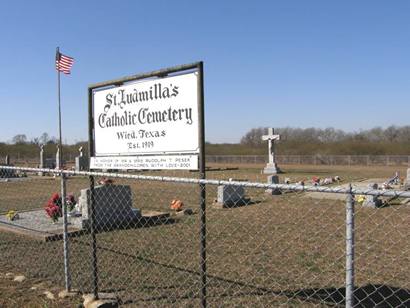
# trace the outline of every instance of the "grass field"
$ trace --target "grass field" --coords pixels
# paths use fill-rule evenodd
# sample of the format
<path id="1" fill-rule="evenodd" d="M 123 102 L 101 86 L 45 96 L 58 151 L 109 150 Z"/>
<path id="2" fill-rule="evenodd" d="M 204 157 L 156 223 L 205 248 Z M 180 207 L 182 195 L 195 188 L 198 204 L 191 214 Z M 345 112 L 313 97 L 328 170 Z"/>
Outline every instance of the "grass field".
<path id="1" fill-rule="evenodd" d="M 216 196 L 216 186 L 207 185 L 207 234 L 208 302 L 211 307 L 232 306 L 319 306 L 343 304 L 345 271 L 345 205 L 343 201 L 309 199 L 302 193 L 289 193 L 275 197 L 269 196 L 259 189 L 246 189 L 246 193 L 252 202 L 247 206 L 225 209 L 217 209 L 211 205 Z M 169 211 L 169 202 L 176 197 L 194 211 L 194 215 L 184 216 L 159 225 L 108 231 L 97 234 L 99 279 L 100 291 L 116 291 L 125 306 L 199 306 L 200 282 L 199 189 L 198 185 L 115 179 L 115 184 L 129 184 L 132 189 L 134 206 L 144 210 Z M 406 300 L 410 304 L 410 242 L 410 206 L 397 205 L 376 209 L 356 207 L 355 221 L 356 231 L 355 247 L 356 259 L 356 295 L 365 307 L 383 299 L 390 307 Z M 15 270 L 37 279 L 50 279 L 57 285 L 64 286 L 62 241 L 43 243 L 10 233 L 0 232 L 0 269 Z M 52 177 L 12 183 L 0 183 L 0 213 L 11 209 L 24 210 L 42 207 L 52 193 L 59 191 L 60 182 Z M 287 166 L 281 178 L 288 177 L 295 181 L 310 178 L 314 175 L 322 177 L 339 175 L 345 182 L 376 177 L 389 178 L 397 171 L 394 167 L 370 167 Z M 86 291 L 91 290 L 91 240 L 88 234 L 70 239 L 71 267 L 73 287 Z M 251 165 L 235 170 L 212 170 L 207 172 L 207 179 L 244 179 L 257 182 L 266 182 L 266 176 L 259 173 L 262 166 Z M 79 194 L 79 190 L 88 186 L 88 178 L 73 177 L 68 180 L 67 191 Z M 197 177 L 193 172 L 152 172 L 153 175 L 176 175 L 186 177 Z M 403 167 L 399 173 L 406 174 Z M 227 166 L 212 166 L 218 168 Z"/>

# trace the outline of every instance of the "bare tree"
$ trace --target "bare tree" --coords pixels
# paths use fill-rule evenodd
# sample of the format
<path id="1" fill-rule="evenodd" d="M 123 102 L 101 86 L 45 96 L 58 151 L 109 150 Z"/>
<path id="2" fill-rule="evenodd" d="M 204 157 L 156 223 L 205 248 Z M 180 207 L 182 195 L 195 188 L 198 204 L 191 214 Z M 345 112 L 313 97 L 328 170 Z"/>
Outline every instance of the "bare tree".
<path id="1" fill-rule="evenodd" d="M 39 138 L 41 143 L 43 144 L 47 144 L 49 140 L 49 136 L 45 131 Z"/>
<path id="2" fill-rule="evenodd" d="M 256 146 L 260 145 L 262 144 L 262 140 L 261 138 L 266 132 L 267 128 L 264 128 L 260 127 L 258 128 L 254 128 L 252 129 L 242 137 L 240 143 L 245 145 Z"/>
<path id="3" fill-rule="evenodd" d="M 27 138 L 25 134 L 17 134 L 19 135 L 15 135 L 12 139 L 12 142 L 15 144 L 26 144 L 27 142 Z"/>

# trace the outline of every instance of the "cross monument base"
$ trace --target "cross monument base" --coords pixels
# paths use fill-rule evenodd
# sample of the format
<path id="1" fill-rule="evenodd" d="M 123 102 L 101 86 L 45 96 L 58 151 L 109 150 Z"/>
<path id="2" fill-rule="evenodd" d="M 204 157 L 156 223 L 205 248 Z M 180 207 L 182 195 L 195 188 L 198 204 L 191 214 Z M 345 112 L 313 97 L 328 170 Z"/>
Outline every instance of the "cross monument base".
<path id="1" fill-rule="evenodd" d="M 282 173 L 282 172 L 279 167 L 278 167 L 276 163 L 268 163 L 263 170 L 263 174 L 275 174 Z"/>

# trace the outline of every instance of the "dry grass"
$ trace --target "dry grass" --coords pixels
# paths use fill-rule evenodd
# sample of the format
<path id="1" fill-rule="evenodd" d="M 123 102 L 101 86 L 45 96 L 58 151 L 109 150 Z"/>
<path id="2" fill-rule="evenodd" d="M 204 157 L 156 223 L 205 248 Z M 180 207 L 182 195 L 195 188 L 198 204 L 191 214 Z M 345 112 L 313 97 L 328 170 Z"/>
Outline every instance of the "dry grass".
<path id="1" fill-rule="evenodd" d="M 208 301 L 211 306 L 276 306 L 283 303 L 289 306 L 331 305 L 343 302 L 345 269 L 345 202 L 309 199 L 296 192 L 272 198 L 259 189 L 246 189 L 247 194 L 254 203 L 246 206 L 221 210 L 213 207 L 212 202 L 216 195 L 216 187 L 207 185 L 207 231 Z M 186 206 L 192 208 L 195 214 L 166 224 L 141 228 L 127 228 L 97 234 L 100 290 L 118 292 L 124 304 L 143 306 L 199 306 L 199 254 L 199 230 L 198 185 L 124 180 L 116 180 L 117 184 L 129 184 L 132 188 L 134 206 L 146 210 L 168 210 L 170 201 L 175 198 L 183 200 Z M 374 292 L 366 300 L 374 300 L 381 292 L 385 297 L 389 290 L 397 290 L 396 295 L 408 294 L 410 273 L 409 262 L 410 208 L 398 205 L 375 210 L 356 207 L 356 285 L 362 288 L 357 292 L 371 293 L 371 284 L 380 285 L 379 292 Z M 31 277 L 52 279 L 57 285 L 63 285 L 62 242 L 40 243 L 12 234 L 0 233 L 0 269 L 7 266 L 18 269 Z M 13 207 L 19 210 L 41 207 L 52 192 L 60 189 L 58 180 L 43 179 L 16 183 L 0 183 L 0 213 Z M 379 168 L 287 166 L 287 173 L 281 176 L 296 180 L 318 176 L 338 175 L 348 180 L 370 177 L 391 177 L 396 169 L 384 167 Z M 85 234 L 70 240 L 73 285 L 83 290 L 91 290 L 90 236 Z M 267 176 L 260 174 L 260 170 L 246 166 L 238 170 L 208 171 L 207 178 L 239 178 L 263 182 Z M 88 179 L 74 177 L 68 181 L 67 190 L 77 192 L 88 185 Z M 196 173 L 182 172 L 165 174 L 195 177 Z M 392 306 L 396 299 L 388 297 Z"/>

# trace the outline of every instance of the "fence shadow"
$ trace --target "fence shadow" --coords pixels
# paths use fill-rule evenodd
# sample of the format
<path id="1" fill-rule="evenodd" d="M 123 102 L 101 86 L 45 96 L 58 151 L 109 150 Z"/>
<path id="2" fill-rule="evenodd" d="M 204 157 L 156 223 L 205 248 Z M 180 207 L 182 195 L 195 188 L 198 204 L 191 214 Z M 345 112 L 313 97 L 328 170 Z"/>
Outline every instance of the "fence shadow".
<path id="1" fill-rule="evenodd" d="M 370 284 L 360 287 L 356 287 L 354 291 L 354 307 L 410 307 L 410 290 L 386 285 L 374 284 Z M 307 289 L 291 292 L 287 295 L 292 295 L 299 298 L 313 299 L 328 304 L 345 304 L 345 288 L 315 288 L 311 289 Z"/>
<path id="2" fill-rule="evenodd" d="M 319 303 L 332 306 L 345 305 L 345 295 L 346 291 L 344 287 L 340 288 L 333 287 L 323 288 L 313 288 L 277 291 L 268 287 L 259 286 L 239 280 L 228 279 L 217 275 L 213 275 L 207 274 L 208 283 L 221 283 L 230 285 L 222 290 L 216 290 L 208 296 L 214 300 L 218 298 L 261 296 L 278 296 L 285 297 L 289 299 L 297 299 L 301 301 Z M 366 308 L 371 307 L 410 307 L 410 290 L 387 285 L 377 284 L 370 284 L 354 288 L 354 307 Z M 164 269 L 175 270 L 185 274 L 197 276 L 199 281 L 200 275 L 199 271 L 197 271 L 170 264 L 159 262 L 150 258 L 139 256 L 114 249 L 98 245 L 98 250 L 108 251 L 119 256 L 130 258 L 138 261 L 163 267 Z M 192 294 L 191 289 L 188 289 L 185 295 L 165 295 L 126 300 L 121 304 L 131 304 L 141 302 L 151 302 L 169 300 L 173 301 L 199 298 L 198 294 Z M 167 285 L 165 289 L 181 288 L 181 284 L 179 283 L 174 286 Z M 125 288 L 119 288 L 115 290 L 101 290 L 104 292 L 123 291 Z M 75 241 L 88 247 L 90 243 Z M 161 286 L 155 286 L 156 290 Z M 244 291 L 238 292 L 238 288 Z"/>

